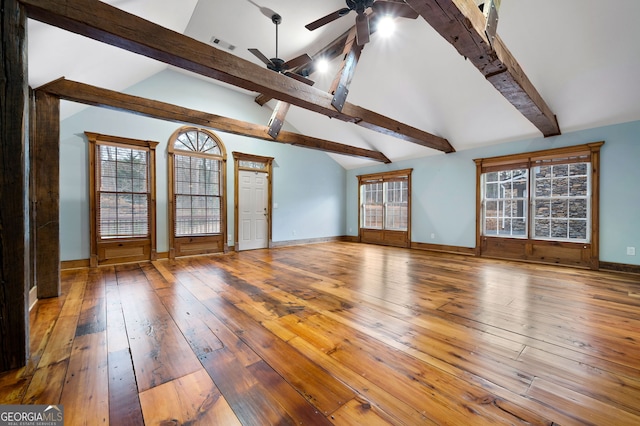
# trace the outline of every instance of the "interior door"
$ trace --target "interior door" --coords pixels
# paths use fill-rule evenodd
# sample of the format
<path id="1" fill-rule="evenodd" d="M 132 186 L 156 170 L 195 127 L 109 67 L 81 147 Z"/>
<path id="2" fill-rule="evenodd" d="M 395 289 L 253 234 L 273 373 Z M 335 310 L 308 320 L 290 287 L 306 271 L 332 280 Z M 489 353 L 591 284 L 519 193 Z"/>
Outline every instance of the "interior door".
<path id="1" fill-rule="evenodd" d="M 238 212 L 238 219 L 239 223 L 238 230 L 238 250 L 246 250 L 264 248 L 268 248 L 268 174 L 264 172 L 240 170 L 238 174 L 239 189 Z"/>

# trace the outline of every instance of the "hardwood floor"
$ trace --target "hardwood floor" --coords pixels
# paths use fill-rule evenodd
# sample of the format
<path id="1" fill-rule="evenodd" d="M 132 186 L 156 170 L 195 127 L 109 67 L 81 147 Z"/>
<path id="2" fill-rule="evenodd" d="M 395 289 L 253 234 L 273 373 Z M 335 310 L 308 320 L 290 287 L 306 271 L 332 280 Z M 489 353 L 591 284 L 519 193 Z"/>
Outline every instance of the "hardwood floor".
<path id="1" fill-rule="evenodd" d="M 312 245 L 86 269 L 63 271 L 63 296 L 38 302 L 31 313 L 31 358 L 27 367 L 0 375 L 1 404 L 64 404 L 66 425 L 87 424 L 321 425 L 434 424 L 471 425 L 489 424 L 640 425 L 640 276 L 491 260 L 353 243 L 325 243 Z"/>

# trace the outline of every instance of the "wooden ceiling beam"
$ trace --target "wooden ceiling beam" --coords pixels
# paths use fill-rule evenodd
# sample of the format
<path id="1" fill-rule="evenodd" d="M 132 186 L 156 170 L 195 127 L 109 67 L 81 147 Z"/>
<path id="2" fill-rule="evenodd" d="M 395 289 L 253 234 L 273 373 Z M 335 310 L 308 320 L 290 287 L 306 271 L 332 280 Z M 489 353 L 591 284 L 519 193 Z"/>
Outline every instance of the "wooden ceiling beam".
<path id="1" fill-rule="evenodd" d="M 332 96 L 327 93 L 206 44 L 198 41 L 97 0 L 19 0 L 24 6 L 30 18 L 181 68 L 248 90 L 264 94 L 302 108 L 344 121 L 354 123 L 366 128 L 431 148 L 447 152 L 455 151 L 446 139 L 412 127 L 382 115 L 351 104 L 345 105 L 342 112 L 336 111 L 331 104 Z"/>
<path id="2" fill-rule="evenodd" d="M 541 131 L 545 137 L 557 135 L 561 133 L 555 116 L 500 38 L 496 36 L 491 46 L 485 35 L 485 17 L 473 0 L 404 0 L 419 14 L 443 37 L 453 45 L 459 53 L 469 60 L 501 94 Z"/>
<path id="3" fill-rule="evenodd" d="M 278 138 L 275 142 L 268 133 L 268 127 L 221 116 L 140 97 L 126 94 L 73 81 L 62 78 L 39 87 L 36 91 L 46 93 L 57 96 L 61 99 L 85 104 L 93 106 L 104 107 L 120 111 L 125 111 L 148 117 L 181 123 L 188 123 L 208 127 L 222 132 L 240 135 L 273 142 L 282 143 L 338 154 L 369 159 L 385 163 L 391 162 L 383 153 L 376 151 L 346 145 L 331 141 L 315 138 L 286 131 L 280 131 Z"/>

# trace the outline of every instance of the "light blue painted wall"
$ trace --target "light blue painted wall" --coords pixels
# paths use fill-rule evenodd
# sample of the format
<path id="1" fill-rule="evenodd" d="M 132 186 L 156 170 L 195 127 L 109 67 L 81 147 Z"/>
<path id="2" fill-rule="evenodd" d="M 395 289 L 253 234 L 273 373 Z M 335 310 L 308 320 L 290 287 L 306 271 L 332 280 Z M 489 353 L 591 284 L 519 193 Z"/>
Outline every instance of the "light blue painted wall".
<path id="1" fill-rule="evenodd" d="M 234 205 L 233 170 L 232 151 L 274 157 L 275 161 L 273 176 L 273 200 L 278 206 L 273 212 L 273 241 L 280 241 L 338 236 L 345 234 L 345 179 L 346 171 L 325 153 L 283 144 L 217 132 L 226 147 L 227 155 L 227 193 L 228 235 L 232 236 L 234 227 L 233 218 Z M 160 253 L 168 251 L 167 174 L 167 141 L 180 124 L 99 108 L 90 107 L 61 122 L 60 220 L 62 260 L 88 259 L 89 252 L 88 151 L 85 131 L 158 142 L 156 167 L 157 179 L 157 248 Z M 252 97 L 178 72 L 166 70 L 129 89 L 128 93 L 259 124 L 267 124 L 271 111 L 256 104 Z"/>
<path id="2" fill-rule="evenodd" d="M 357 235 L 358 217 L 357 176 L 362 174 L 412 168 L 412 241 L 466 247 L 475 247 L 475 164 L 472 159 L 549 149 L 605 140 L 601 153 L 600 257 L 601 261 L 640 265 L 640 121 L 623 124 L 601 127 L 548 138 L 536 138 L 465 151 L 352 170 L 347 171 L 347 235 Z M 636 256 L 625 255 L 627 246 L 636 247 Z"/>
<path id="3" fill-rule="evenodd" d="M 471 150 L 346 171 L 323 152 L 218 132 L 227 149 L 228 233 L 233 233 L 233 172 L 232 151 L 275 157 L 273 201 L 279 206 L 273 210 L 273 241 L 282 241 L 357 234 L 357 175 L 381 171 L 413 168 L 412 241 L 467 247 L 475 245 L 475 165 L 473 159 L 574 145 L 603 140 L 601 171 L 601 261 L 640 265 L 640 166 L 639 121 L 581 131 L 550 138 L 536 138 Z M 87 259 L 89 254 L 89 235 L 87 143 L 83 131 L 89 131 L 126 137 L 158 141 L 157 172 L 158 251 L 168 250 L 167 215 L 166 148 L 167 140 L 180 124 L 97 108 L 88 108 L 61 122 L 61 260 Z M 174 71 L 164 71 L 129 89 L 129 93 L 255 123 L 266 123 L 270 115 L 270 109 L 259 107 L 250 96 Z M 637 256 L 626 256 L 626 246 L 636 247 Z"/>

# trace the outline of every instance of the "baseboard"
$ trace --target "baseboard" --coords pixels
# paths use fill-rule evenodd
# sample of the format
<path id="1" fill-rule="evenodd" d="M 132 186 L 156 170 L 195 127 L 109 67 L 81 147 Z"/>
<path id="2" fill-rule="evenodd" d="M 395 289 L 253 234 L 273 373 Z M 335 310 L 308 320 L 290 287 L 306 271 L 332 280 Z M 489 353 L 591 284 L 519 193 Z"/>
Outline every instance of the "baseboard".
<path id="1" fill-rule="evenodd" d="M 411 249 L 448 253 L 471 256 L 475 256 L 475 249 L 466 247 L 436 244 L 417 242 L 411 242 Z M 271 242 L 271 248 L 294 246 L 328 242 L 358 242 L 358 236 L 344 236 L 328 237 L 307 239 Z M 640 274 L 640 265 L 627 264 L 599 261 L 600 270 L 638 274 Z M 61 270 L 84 268 L 89 267 L 89 259 L 78 259 L 80 260 L 61 261 Z M 157 252 L 157 259 L 168 259 L 168 252 Z M 37 299 L 34 295 L 34 304 Z M 30 296 L 30 307 L 32 300 Z M 34 291 L 35 287 L 29 293 Z"/>
<path id="2" fill-rule="evenodd" d="M 600 270 L 604 270 L 618 272 L 632 273 L 636 274 L 640 274 L 640 265 L 623 264 L 619 263 L 609 262 L 600 261 L 599 264 Z"/>
<path id="3" fill-rule="evenodd" d="M 346 241 L 344 236 L 337 236 L 335 237 L 325 237 L 308 239 L 292 240 L 284 241 L 272 242 L 270 248 L 275 248 L 292 246 L 312 244 L 328 242 Z"/>
<path id="4" fill-rule="evenodd" d="M 63 270 L 72 269 L 85 268 L 90 266 L 90 262 L 89 259 L 81 259 L 77 260 L 61 261 L 60 266 L 62 271 Z"/>
<path id="5" fill-rule="evenodd" d="M 465 255 L 471 256 L 475 256 L 475 249 L 465 247 L 436 244 L 416 242 L 412 242 L 411 247 L 412 249 L 432 251 Z"/>

